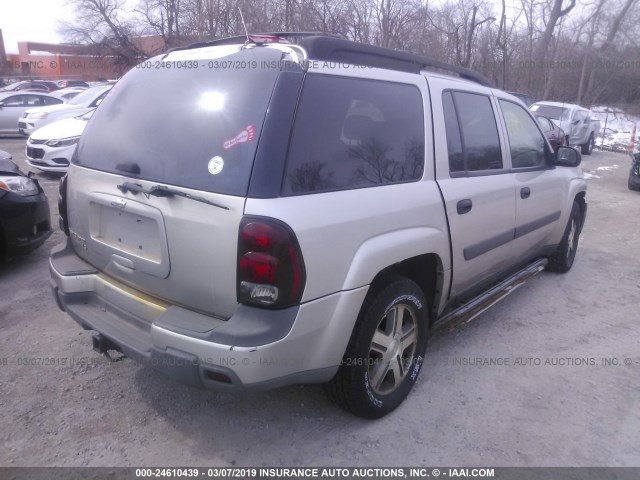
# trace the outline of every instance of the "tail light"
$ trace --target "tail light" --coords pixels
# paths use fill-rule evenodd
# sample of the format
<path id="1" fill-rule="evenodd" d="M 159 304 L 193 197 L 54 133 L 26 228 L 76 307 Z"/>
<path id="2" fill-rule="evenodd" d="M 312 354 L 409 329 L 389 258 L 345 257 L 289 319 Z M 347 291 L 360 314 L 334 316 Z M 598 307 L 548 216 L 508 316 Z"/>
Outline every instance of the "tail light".
<path id="1" fill-rule="evenodd" d="M 65 174 L 61 179 L 59 185 L 58 207 L 59 217 L 59 228 L 69 237 L 69 230 L 67 208 L 67 175 Z"/>
<path id="2" fill-rule="evenodd" d="M 298 242 L 292 230 L 285 224 L 274 219 L 259 217 L 244 217 L 240 225 L 238 247 L 237 296 L 239 302 L 246 304 L 274 308 L 284 308 L 300 302 L 306 280 L 304 265 Z"/>

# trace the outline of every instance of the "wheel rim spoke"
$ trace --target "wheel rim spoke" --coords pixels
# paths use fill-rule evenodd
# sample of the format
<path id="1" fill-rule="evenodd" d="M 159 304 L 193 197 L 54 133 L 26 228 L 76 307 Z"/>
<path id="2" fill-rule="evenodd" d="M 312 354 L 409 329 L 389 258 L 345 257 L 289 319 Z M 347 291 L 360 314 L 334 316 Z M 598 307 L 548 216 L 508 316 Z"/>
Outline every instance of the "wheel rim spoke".
<path id="1" fill-rule="evenodd" d="M 372 369 L 370 371 L 370 383 L 376 391 L 380 387 L 382 382 L 387 375 L 389 368 L 389 362 L 385 360 L 380 360 L 375 362 Z"/>
<path id="2" fill-rule="evenodd" d="M 390 364 L 390 368 L 393 373 L 394 379 L 394 386 L 397 386 L 401 382 L 404 377 L 404 370 L 400 356 L 396 356 Z"/>
<path id="3" fill-rule="evenodd" d="M 417 342 L 417 332 L 414 326 L 412 324 L 408 330 L 404 333 L 401 339 L 401 353 L 403 353 L 410 347 Z"/>
<path id="4" fill-rule="evenodd" d="M 394 335 L 398 333 L 402 332 L 403 324 L 404 319 L 405 309 L 404 305 L 399 304 L 393 309 L 394 313 L 393 332 Z"/>
<path id="5" fill-rule="evenodd" d="M 371 346 L 371 350 L 384 356 L 387 352 L 390 345 L 392 341 L 392 335 L 389 335 L 384 332 L 380 330 L 376 330 L 373 337 Z"/>

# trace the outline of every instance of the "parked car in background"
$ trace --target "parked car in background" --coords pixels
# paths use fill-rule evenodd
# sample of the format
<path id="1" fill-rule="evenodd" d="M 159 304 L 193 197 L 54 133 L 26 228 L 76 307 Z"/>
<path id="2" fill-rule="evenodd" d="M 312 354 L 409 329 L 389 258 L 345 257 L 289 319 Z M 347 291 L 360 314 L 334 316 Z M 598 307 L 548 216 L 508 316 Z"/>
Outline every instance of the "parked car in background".
<path id="1" fill-rule="evenodd" d="M 0 92 L 19 91 L 27 90 L 48 92 L 50 91 L 49 87 L 42 82 L 38 81 L 20 81 L 8 85 L 2 88 L 0 88 Z"/>
<path id="2" fill-rule="evenodd" d="M 40 91 L 49 93 L 50 92 L 58 90 L 59 88 L 56 83 L 52 81 L 38 80 L 32 81 L 22 81 L 8 86 L 2 90 L 9 91 Z"/>
<path id="3" fill-rule="evenodd" d="M 29 138 L 26 143 L 25 152 L 28 165 L 37 169 L 50 172 L 66 172 L 79 139 L 95 108 L 82 115 L 56 121 L 36 130 Z"/>
<path id="4" fill-rule="evenodd" d="M 528 107 L 534 103 L 534 98 L 529 95 L 525 93 L 517 92 L 506 92 L 516 97 L 520 100 Z"/>
<path id="5" fill-rule="evenodd" d="M 592 117 L 590 110 L 577 105 L 558 102 L 537 102 L 530 106 L 530 110 L 536 115 L 541 115 L 552 119 L 565 133 L 565 144 L 572 146 L 579 146 L 583 155 L 591 155 L 595 144 L 595 138 L 599 135 L 600 127 L 600 123 L 599 119 Z"/>
<path id="6" fill-rule="evenodd" d="M 640 191 L 640 151 L 635 151 L 634 153 L 630 153 L 632 164 L 629 175 L 628 184 L 628 188 L 631 190 Z"/>
<path id="7" fill-rule="evenodd" d="M 541 115 L 534 115 L 536 119 L 540 125 L 545 135 L 554 149 L 555 151 L 559 145 L 564 145 L 565 141 L 565 134 L 563 130 L 554 123 L 554 121 L 548 118 Z"/>
<path id="8" fill-rule="evenodd" d="M 52 92 L 52 95 L 62 99 L 66 103 L 73 98 L 87 89 L 88 88 L 82 87 L 67 87 L 69 88 L 64 88 L 54 92 Z"/>
<path id="9" fill-rule="evenodd" d="M 75 87 L 80 87 L 89 88 L 90 85 L 86 82 L 81 80 L 59 80 L 57 83 L 58 87 L 62 89 L 64 88 Z"/>
<path id="10" fill-rule="evenodd" d="M 66 103 L 47 107 L 37 108 L 26 110 L 20 118 L 18 127 L 21 133 L 25 135 L 29 135 L 39 128 L 54 121 L 81 115 L 96 107 L 102 100 L 113 86 L 111 85 L 93 87 L 87 89 L 70 100 Z"/>
<path id="11" fill-rule="evenodd" d="M 18 134 L 19 130 L 18 121 L 25 111 L 35 107 L 53 107 L 64 102 L 59 98 L 46 93 L 34 92 L 11 91 L 9 92 L 0 92 L 0 133 L 9 134 Z"/>
<path id="12" fill-rule="evenodd" d="M 0 150 L 0 260 L 19 254 L 26 253 L 35 249 L 42 245 L 52 232 L 48 200 L 44 192 L 36 180 L 30 178 L 21 172 L 8 153 Z"/>

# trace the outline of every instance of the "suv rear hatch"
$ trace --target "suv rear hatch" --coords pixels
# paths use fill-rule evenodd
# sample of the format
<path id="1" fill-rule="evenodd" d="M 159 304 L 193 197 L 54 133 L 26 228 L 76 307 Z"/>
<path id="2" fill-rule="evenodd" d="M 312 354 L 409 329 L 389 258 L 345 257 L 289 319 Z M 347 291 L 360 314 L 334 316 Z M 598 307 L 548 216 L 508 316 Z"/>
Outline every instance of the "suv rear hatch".
<path id="1" fill-rule="evenodd" d="M 136 289 L 166 301 L 224 318 L 230 317 L 235 312 L 238 229 L 241 219 L 259 137 L 279 70 L 272 67 L 282 59 L 283 51 L 268 48 L 242 49 L 236 45 L 173 53 L 144 62 L 127 74 L 109 93 L 87 125 L 70 168 L 67 194 L 70 237 L 78 255 L 108 275 Z"/>

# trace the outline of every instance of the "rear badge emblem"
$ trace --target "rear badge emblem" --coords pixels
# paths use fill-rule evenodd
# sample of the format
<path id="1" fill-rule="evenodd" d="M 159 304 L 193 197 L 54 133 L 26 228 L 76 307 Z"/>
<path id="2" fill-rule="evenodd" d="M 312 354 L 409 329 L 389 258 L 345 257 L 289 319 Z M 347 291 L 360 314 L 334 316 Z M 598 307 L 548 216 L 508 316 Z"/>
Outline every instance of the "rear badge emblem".
<path id="1" fill-rule="evenodd" d="M 215 156 L 209 161 L 208 166 L 208 170 L 212 175 L 216 175 L 220 173 L 223 169 L 224 165 L 224 162 L 223 158 L 219 156 Z"/>

